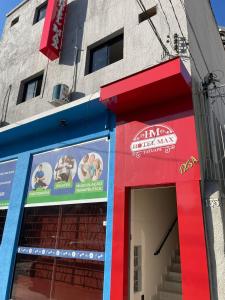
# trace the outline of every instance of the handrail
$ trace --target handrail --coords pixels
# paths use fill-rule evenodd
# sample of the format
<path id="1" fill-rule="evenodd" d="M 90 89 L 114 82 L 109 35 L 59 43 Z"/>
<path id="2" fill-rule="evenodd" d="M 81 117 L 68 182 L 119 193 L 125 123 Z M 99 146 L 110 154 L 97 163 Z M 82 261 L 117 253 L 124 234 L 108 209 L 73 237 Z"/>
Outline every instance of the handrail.
<path id="1" fill-rule="evenodd" d="M 166 233 L 160 245 L 154 253 L 155 256 L 159 254 L 160 254 L 161 251 L 169 236 L 178 220 L 177 216 L 176 219 L 175 219 Z"/>

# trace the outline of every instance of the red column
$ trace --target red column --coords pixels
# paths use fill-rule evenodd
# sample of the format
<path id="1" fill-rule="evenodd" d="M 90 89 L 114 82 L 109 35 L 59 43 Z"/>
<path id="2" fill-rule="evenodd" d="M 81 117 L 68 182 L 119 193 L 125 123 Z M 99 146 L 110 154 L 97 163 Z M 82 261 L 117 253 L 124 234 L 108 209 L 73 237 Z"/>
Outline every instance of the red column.
<path id="1" fill-rule="evenodd" d="M 114 219 L 113 242 L 112 270 L 111 291 L 111 300 L 128 300 L 128 260 L 129 256 L 128 237 L 129 233 L 128 232 L 128 212 L 129 210 L 127 206 L 128 202 L 124 199 L 126 199 L 125 192 L 121 191 L 122 192 L 115 195 L 116 200 L 114 206 Z"/>
<path id="2" fill-rule="evenodd" d="M 210 296 L 209 281 L 207 260 L 205 236 L 204 232 L 203 215 L 199 181 L 191 181 L 187 182 L 180 182 L 176 184 L 178 218 L 181 260 L 183 300 L 210 300 Z"/>
<path id="3" fill-rule="evenodd" d="M 125 142 L 125 130 L 124 126 L 118 126 L 117 129 L 116 154 L 115 180 L 114 187 L 114 198 L 113 233 L 112 258 L 111 295 L 111 300 L 128 300 L 128 270 L 129 248 L 129 191 L 126 187 L 125 177 L 126 163 L 125 164 L 126 159 Z"/>

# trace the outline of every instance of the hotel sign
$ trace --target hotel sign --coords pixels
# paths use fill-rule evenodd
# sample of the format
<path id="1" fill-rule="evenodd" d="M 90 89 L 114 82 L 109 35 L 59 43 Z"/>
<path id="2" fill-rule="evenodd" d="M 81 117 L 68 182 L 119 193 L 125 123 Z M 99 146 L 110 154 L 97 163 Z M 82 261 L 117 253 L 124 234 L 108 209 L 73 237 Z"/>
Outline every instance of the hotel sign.
<path id="1" fill-rule="evenodd" d="M 175 149 L 177 141 L 177 136 L 172 128 L 166 125 L 162 124 L 159 124 L 155 125 L 146 127 L 138 132 L 134 138 L 131 144 L 130 148 L 133 154 L 134 155 L 138 158 L 140 158 L 142 154 L 143 155 L 155 152 L 159 152 L 170 153 L 171 150 Z"/>
<path id="2" fill-rule="evenodd" d="M 46 14 L 42 35 L 40 46 L 40 52 L 47 56 L 50 60 L 54 60 L 58 58 L 60 54 L 62 43 L 63 36 L 63 32 L 65 20 L 67 4 L 67 0 L 48 0 L 48 4 Z"/>

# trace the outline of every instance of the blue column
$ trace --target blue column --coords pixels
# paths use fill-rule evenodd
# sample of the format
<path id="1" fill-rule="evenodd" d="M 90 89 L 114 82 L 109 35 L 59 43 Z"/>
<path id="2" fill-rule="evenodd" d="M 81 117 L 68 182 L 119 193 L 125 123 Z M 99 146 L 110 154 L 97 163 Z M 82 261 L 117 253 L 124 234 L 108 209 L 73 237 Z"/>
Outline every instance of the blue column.
<path id="1" fill-rule="evenodd" d="M 111 114 L 110 119 L 110 147 L 109 164 L 108 187 L 108 191 L 107 214 L 106 236 L 105 251 L 105 255 L 104 276 L 103 299 L 104 300 L 110 300 L 111 286 L 111 280 L 112 258 L 112 247 L 113 225 L 113 220 L 114 198 L 114 182 L 115 160 L 115 149 L 116 135 L 115 130 L 116 132 L 115 125 L 115 116 Z"/>
<path id="2" fill-rule="evenodd" d="M 7 300 L 10 298 L 10 294 L 12 282 L 15 263 L 16 256 L 21 225 L 23 213 L 24 201 L 26 194 L 26 188 L 30 163 L 30 153 L 23 153 L 18 156 L 18 159 L 12 187 L 12 191 L 10 197 L 10 202 L 7 215 L 6 220 L 2 242 L 0 250 L 0 300 Z"/>

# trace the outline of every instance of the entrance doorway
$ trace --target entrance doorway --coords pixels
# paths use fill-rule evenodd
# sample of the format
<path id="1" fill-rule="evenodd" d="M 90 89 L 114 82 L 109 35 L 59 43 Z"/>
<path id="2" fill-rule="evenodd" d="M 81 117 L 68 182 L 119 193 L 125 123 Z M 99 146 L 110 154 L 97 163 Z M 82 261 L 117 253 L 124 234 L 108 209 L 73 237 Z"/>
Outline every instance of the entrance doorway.
<path id="1" fill-rule="evenodd" d="M 130 300 L 162 300 L 167 299 L 182 300 L 181 277 L 178 230 L 177 217 L 176 192 L 175 187 L 163 187 L 158 188 L 133 189 L 131 192 L 130 232 L 130 296 Z"/>
<path id="2" fill-rule="evenodd" d="M 15 269 L 11 298 L 15 300 L 74 300 L 101 300 L 103 295 L 104 260 L 100 258 L 104 255 L 105 247 L 105 228 L 104 223 L 106 219 L 106 210 L 107 206 L 105 202 L 89 203 L 36 207 L 25 208 Z"/>

